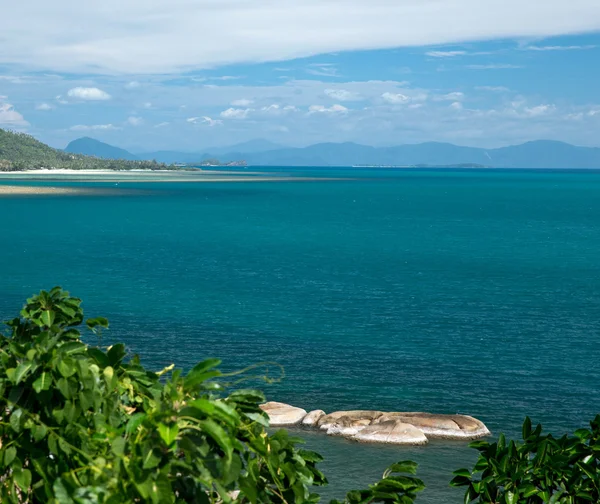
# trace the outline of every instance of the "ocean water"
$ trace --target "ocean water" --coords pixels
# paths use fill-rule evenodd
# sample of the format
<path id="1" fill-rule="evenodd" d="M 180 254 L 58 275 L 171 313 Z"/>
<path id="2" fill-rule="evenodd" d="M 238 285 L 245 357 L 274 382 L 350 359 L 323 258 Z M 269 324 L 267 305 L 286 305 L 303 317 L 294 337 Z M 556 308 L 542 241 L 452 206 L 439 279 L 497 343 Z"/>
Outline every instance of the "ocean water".
<path id="1" fill-rule="evenodd" d="M 495 434 L 518 435 L 525 415 L 558 433 L 584 426 L 600 411 L 600 172 L 557 171 L 334 170 L 322 175 L 349 176 L 353 180 L 191 184 L 181 183 L 122 183 L 112 196 L 16 197 L 0 198 L 0 320 L 15 316 L 26 296 L 58 284 L 84 299 L 87 316 L 107 316 L 112 323 L 108 338 L 123 341 L 155 369 L 174 362 L 185 369 L 210 356 L 222 357 L 225 370 L 268 361 L 283 364 L 286 376 L 281 383 L 264 386 L 269 398 L 311 409 L 372 409 L 470 414 L 483 420 Z M 389 463 L 406 459 L 415 459 L 428 486 L 419 503 L 461 503 L 463 491 L 448 489 L 452 470 L 474 463 L 476 455 L 461 442 L 435 442 L 420 448 L 360 445 L 306 431 L 307 444 L 327 457 L 323 467 L 332 483 L 322 494 L 333 497 L 376 480 Z"/>

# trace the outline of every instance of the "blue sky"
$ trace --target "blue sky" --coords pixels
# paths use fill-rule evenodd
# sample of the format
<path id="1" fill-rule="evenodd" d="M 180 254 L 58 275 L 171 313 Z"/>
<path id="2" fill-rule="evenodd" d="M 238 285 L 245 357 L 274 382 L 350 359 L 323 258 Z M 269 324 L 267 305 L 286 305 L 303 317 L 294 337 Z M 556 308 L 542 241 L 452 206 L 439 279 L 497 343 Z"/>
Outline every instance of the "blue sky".
<path id="1" fill-rule="evenodd" d="M 325 141 L 388 145 L 433 141 L 492 147 L 539 139 L 562 140 L 579 145 L 600 146 L 600 2 L 588 0 L 559 1 L 501 0 L 320 0 L 164 0 L 119 2 L 110 0 L 91 6 L 60 0 L 51 4 L 34 0 L 4 10 L 0 40 L 0 127 L 28 132 L 60 149 L 73 139 L 87 135 L 137 152 L 163 149 L 198 150 L 261 138 L 287 145 L 299 146 Z"/>

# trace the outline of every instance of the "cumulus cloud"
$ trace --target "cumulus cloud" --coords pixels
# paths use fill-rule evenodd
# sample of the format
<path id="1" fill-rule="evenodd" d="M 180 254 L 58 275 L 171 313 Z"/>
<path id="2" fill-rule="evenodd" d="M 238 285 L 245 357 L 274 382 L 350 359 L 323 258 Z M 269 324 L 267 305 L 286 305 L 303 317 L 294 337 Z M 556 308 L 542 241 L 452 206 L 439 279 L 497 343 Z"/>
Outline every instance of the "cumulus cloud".
<path id="1" fill-rule="evenodd" d="M 387 102 L 393 104 L 401 104 L 406 103 L 410 101 L 410 97 L 406 95 L 401 93 L 397 93 L 385 92 L 380 97 Z"/>
<path id="2" fill-rule="evenodd" d="M 465 51 L 429 51 L 425 53 L 428 56 L 436 58 L 449 58 L 466 55 L 468 53 Z"/>
<path id="3" fill-rule="evenodd" d="M 433 99 L 436 101 L 451 101 L 455 102 L 464 99 L 464 93 L 460 92 L 452 92 L 447 94 L 435 96 Z"/>
<path id="4" fill-rule="evenodd" d="M 253 103 L 253 100 L 247 99 L 236 99 L 238 100 L 233 100 L 231 103 L 232 106 L 237 107 L 247 107 Z"/>
<path id="5" fill-rule="evenodd" d="M 149 2 L 142 0 L 107 0 L 74 6 L 72 0 L 55 0 L 50 10 L 42 0 L 15 2 L 2 12 L 3 27 L 10 27 L 10 34 L 0 39 L 0 53 L 6 61 L 28 68 L 101 73 L 115 72 L 132 74 L 173 72 L 186 69 L 255 61 L 281 61 L 292 58 L 343 51 L 398 47 L 427 46 L 482 40 L 554 36 L 600 30 L 600 3 L 596 0 L 547 0 L 541 9 L 538 0 L 457 0 L 434 3 L 412 0 L 379 0 L 372 2 L 361 0 L 290 0 L 285 2 L 249 1 L 242 2 L 205 0 L 156 0 Z M 85 30 L 74 30 L 72 26 L 85 26 Z"/>
<path id="6" fill-rule="evenodd" d="M 47 111 L 51 110 L 55 108 L 53 105 L 46 103 L 41 103 L 35 106 L 36 110 L 43 111 Z"/>
<path id="7" fill-rule="evenodd" d="M 97 101 L 109 100 L 112 97 L 107 93 L 99 88 L 91 87 L 76 87 L 69 90 L 67 94 L 68 97 L 82 100 Z"/>
<path id="8" fill-rule="evenodd" d="M 362 100 L 362 97 L 358 93 L 350 91 L 343 89 L 325 89 L 324 94 L 333 99 L 337 101 L 355 101 Z"/>
<path id="9" fill-rule="evenodd" d="M 220 115 L 222 118 L 229 119 L 245 119 L 252 110 L 247 108 L 245 109 L 234 108 L 230 108 L 221 112 Z"/>
<path id="10" fill-rule="evenodd" d="M 141 117 L 135 116 L 131 116 L 127 119 L 127 123 L 132 126 L 139 126 L 143 124 L 145 122 L 144 121 Z"/>
<path id="11" fill-rule="evenodd" d="M 29 124 L 19 112 L 17 112 L 11 104 L 4 101 L 8 98 L 4 96 L 0 96 L 0 124 L 6 126 L 28 126 Z"/>
<path id="12" fill-rule="evenodd" d="M 330 107 L 326 107 L 322 105 L 311 105 L 309 108 L 309 114 L 319 113 L 334 114 L 343 114 L 348 113 L 349 109 L 339 104 L 335 104 Z"/>
<path id="13" fill-rule="evenodd" d="M 189 123 L 196 124 L 205 124 L 212 127 L 215 126 L 222 125 L 224 121 L 205 116 L 201 116 L 203 117 L 192 117 L 187 119 L 188 124 Z"/>
<path id="14" fill-rule="evenodd" d="M 554 112 L 556 109 L 555 105 L 549 104 L 544 104 L 533 107 L 527 107 L 523 110 L 528 117 L 536 117 L 548 114 Z"/>
<path id="15" fill-rule="evenodd" d="M 463 108 L 463 107 L 462 103 L 457 101 L 458 102 L 453 102 L 449 107 L 454 110 L 462 110 Z"/>
<path id="16" fill-rule="evenodd" d="M 85 125 L 79 125 L 70 126 L 70 130 L 75 131 L 82 131 L 103 130 L 118 130 L 123 129 L 112 124 Z"/>
<path id="17" fill-rule="evenodd" d="M 131 90 L 139 88 L 141 86 L 140 82 L 136 81 L 129 81 L 125 86 L 126 89 Z"/>
<path id="18" fill-rule="evenodd" d="M 153 127 L 157 128 L 160 128 L 168 126 L 171 123 L 167 122 L 162 122 L 157 124 Z"/>

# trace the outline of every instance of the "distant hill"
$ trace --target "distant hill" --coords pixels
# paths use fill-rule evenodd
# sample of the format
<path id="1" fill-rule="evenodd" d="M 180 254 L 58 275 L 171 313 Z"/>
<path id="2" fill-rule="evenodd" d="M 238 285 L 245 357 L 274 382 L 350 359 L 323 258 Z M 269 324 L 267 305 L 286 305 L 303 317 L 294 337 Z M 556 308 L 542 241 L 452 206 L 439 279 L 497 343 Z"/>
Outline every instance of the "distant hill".
<path id="1" fill-rule="evenodd" d="M 243 155 L 249 165 L 260 166 L 342 166 L 365 165 L 388 166 L 415 166 L 419 165 L 438 166 L 477 164 L 490 167 L 507 168 L 600 168 L 600 148 L 579 147 L 560 142 L 550 141 L 535 141 L 519 145 L 495 149 L 486 149 L 458 146 L 446 143 L 428 143 L 401 145 L 394 147 L 376 148 L 353 143 L 324 143 L 301 148 L 290 148 Z M 229 160 L 229 156 L 222 156 L 223 161 Z M 239 157 L 241 153 L 234 153 Z"/>
<path id="2" fill-rule="evenodd" d="M 320 143 L 301 148 L 284 147 L 265 140 L 253 140 L 228 147 L 213 148 L 194 153 L 173 151 L 161 151 L 137 155 L 139 159 L 154 160 L 164 163 L 177 163 L 200 165 L 208 159 L 216 158 L 223 163 L 243 161 L 252 166 L 296 166 L 319 167 L 352 166 L 436 166 L 440 167 L 459 166 L 480 166 L 502 168 L 600 168 L 600 148 L 580 147 L 561 142 L 544 140 L 528 142 L 523 144 L 495 149 L 487 149 L 459 146 L 448 143 L 430 142 L 377 148 L 350 142 L 342 143 Z M 92 153 L 97 156 L 111 155 L 116 156 L 133 155 L 121 149 L 90 139 L 81 139 L 68 145 L 70 150 L 75 142 L 80 146 L 82 141 L 89 149 L 78 148 L 77 152 Z"/>
<path id="3" fill-rule="evenodd" d="M 136 154 L 138 158 L 168 163 L 173 163 L 200 164 L 204 161 L 211 158 L 218 158 L 225 156 L 228 161 L 237 161 L 243 159 L 238 156 L 250 153 L 260 153 L 285 148 L 285 146 L 262 139 L 249 140 L 250 141 L 229 146 L 221 147 L 214 147 L 203 149 L 197 152 L 163 151 L 148 152 Z M 234 155 L 239 157 L 234 159 Z"/>
<path id="4" fill-rule="evenodd" d="M 139 160 L 140 158 L 123 149 L 113 146 L 89 137 L 82 137 L 69 143 L 65 149 L 66 152 L 108 159 Z"/>
<path id="5" fill-rule="evenodd" d="M 0 129 L 0 171 L 28 170 L 41 168 L 50 169 L 109 169 L 120 170 L 143 169 L 171 169 L 167 165 L 144 161 L 104 159 L 65 152 L 51 147 L 26 134 Z"/>

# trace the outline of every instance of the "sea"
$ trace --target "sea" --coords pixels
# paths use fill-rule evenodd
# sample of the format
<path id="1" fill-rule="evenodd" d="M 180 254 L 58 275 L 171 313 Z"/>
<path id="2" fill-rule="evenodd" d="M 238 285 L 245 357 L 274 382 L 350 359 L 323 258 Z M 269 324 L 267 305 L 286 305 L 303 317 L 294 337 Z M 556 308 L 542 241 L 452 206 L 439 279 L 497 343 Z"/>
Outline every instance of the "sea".
<path id="1" fill-rule="evenodd" d="M 0 198 L 0 319 L 13 318 L 30 294 L 59 284 L 83 300 L 87 316 L 107 316 L 112 324 L 105 341 L 122 341 L 153 370 L 174 363 L 185 370 L 207 357 L 220 357 L 227 371 L 260 365 L 250 373 L 279 377 L 281 364 L 286 375 L 277 383 L 259 383 L 269 398 L 312 410 L 366 409 L 468 414 L 483 420 L 493 433 L 518 439 L 525 416 L 557 435 L 585 426 L 600 412 L 600 172 L 567 170 L 281 169 L 290 177 L 284 181 L 211 183 L 96 182 L 21 182 L 27 184 L 113 189 L 111 193 L 70 196 L 17 196 Z M 478 455 L 463 442 L 436 441 L 419 448 L 359 444 L 296 428 L 293 432 L 305 438 L 308 447 L 322 453 L 329 486 L 320 490 L 324 501 L 376 481 L 391 462 L 414 459 L 427 486 L 417 503 L 462 503 L 463 490 L 448 487 L 453 470 L 473 465 Z"/>

